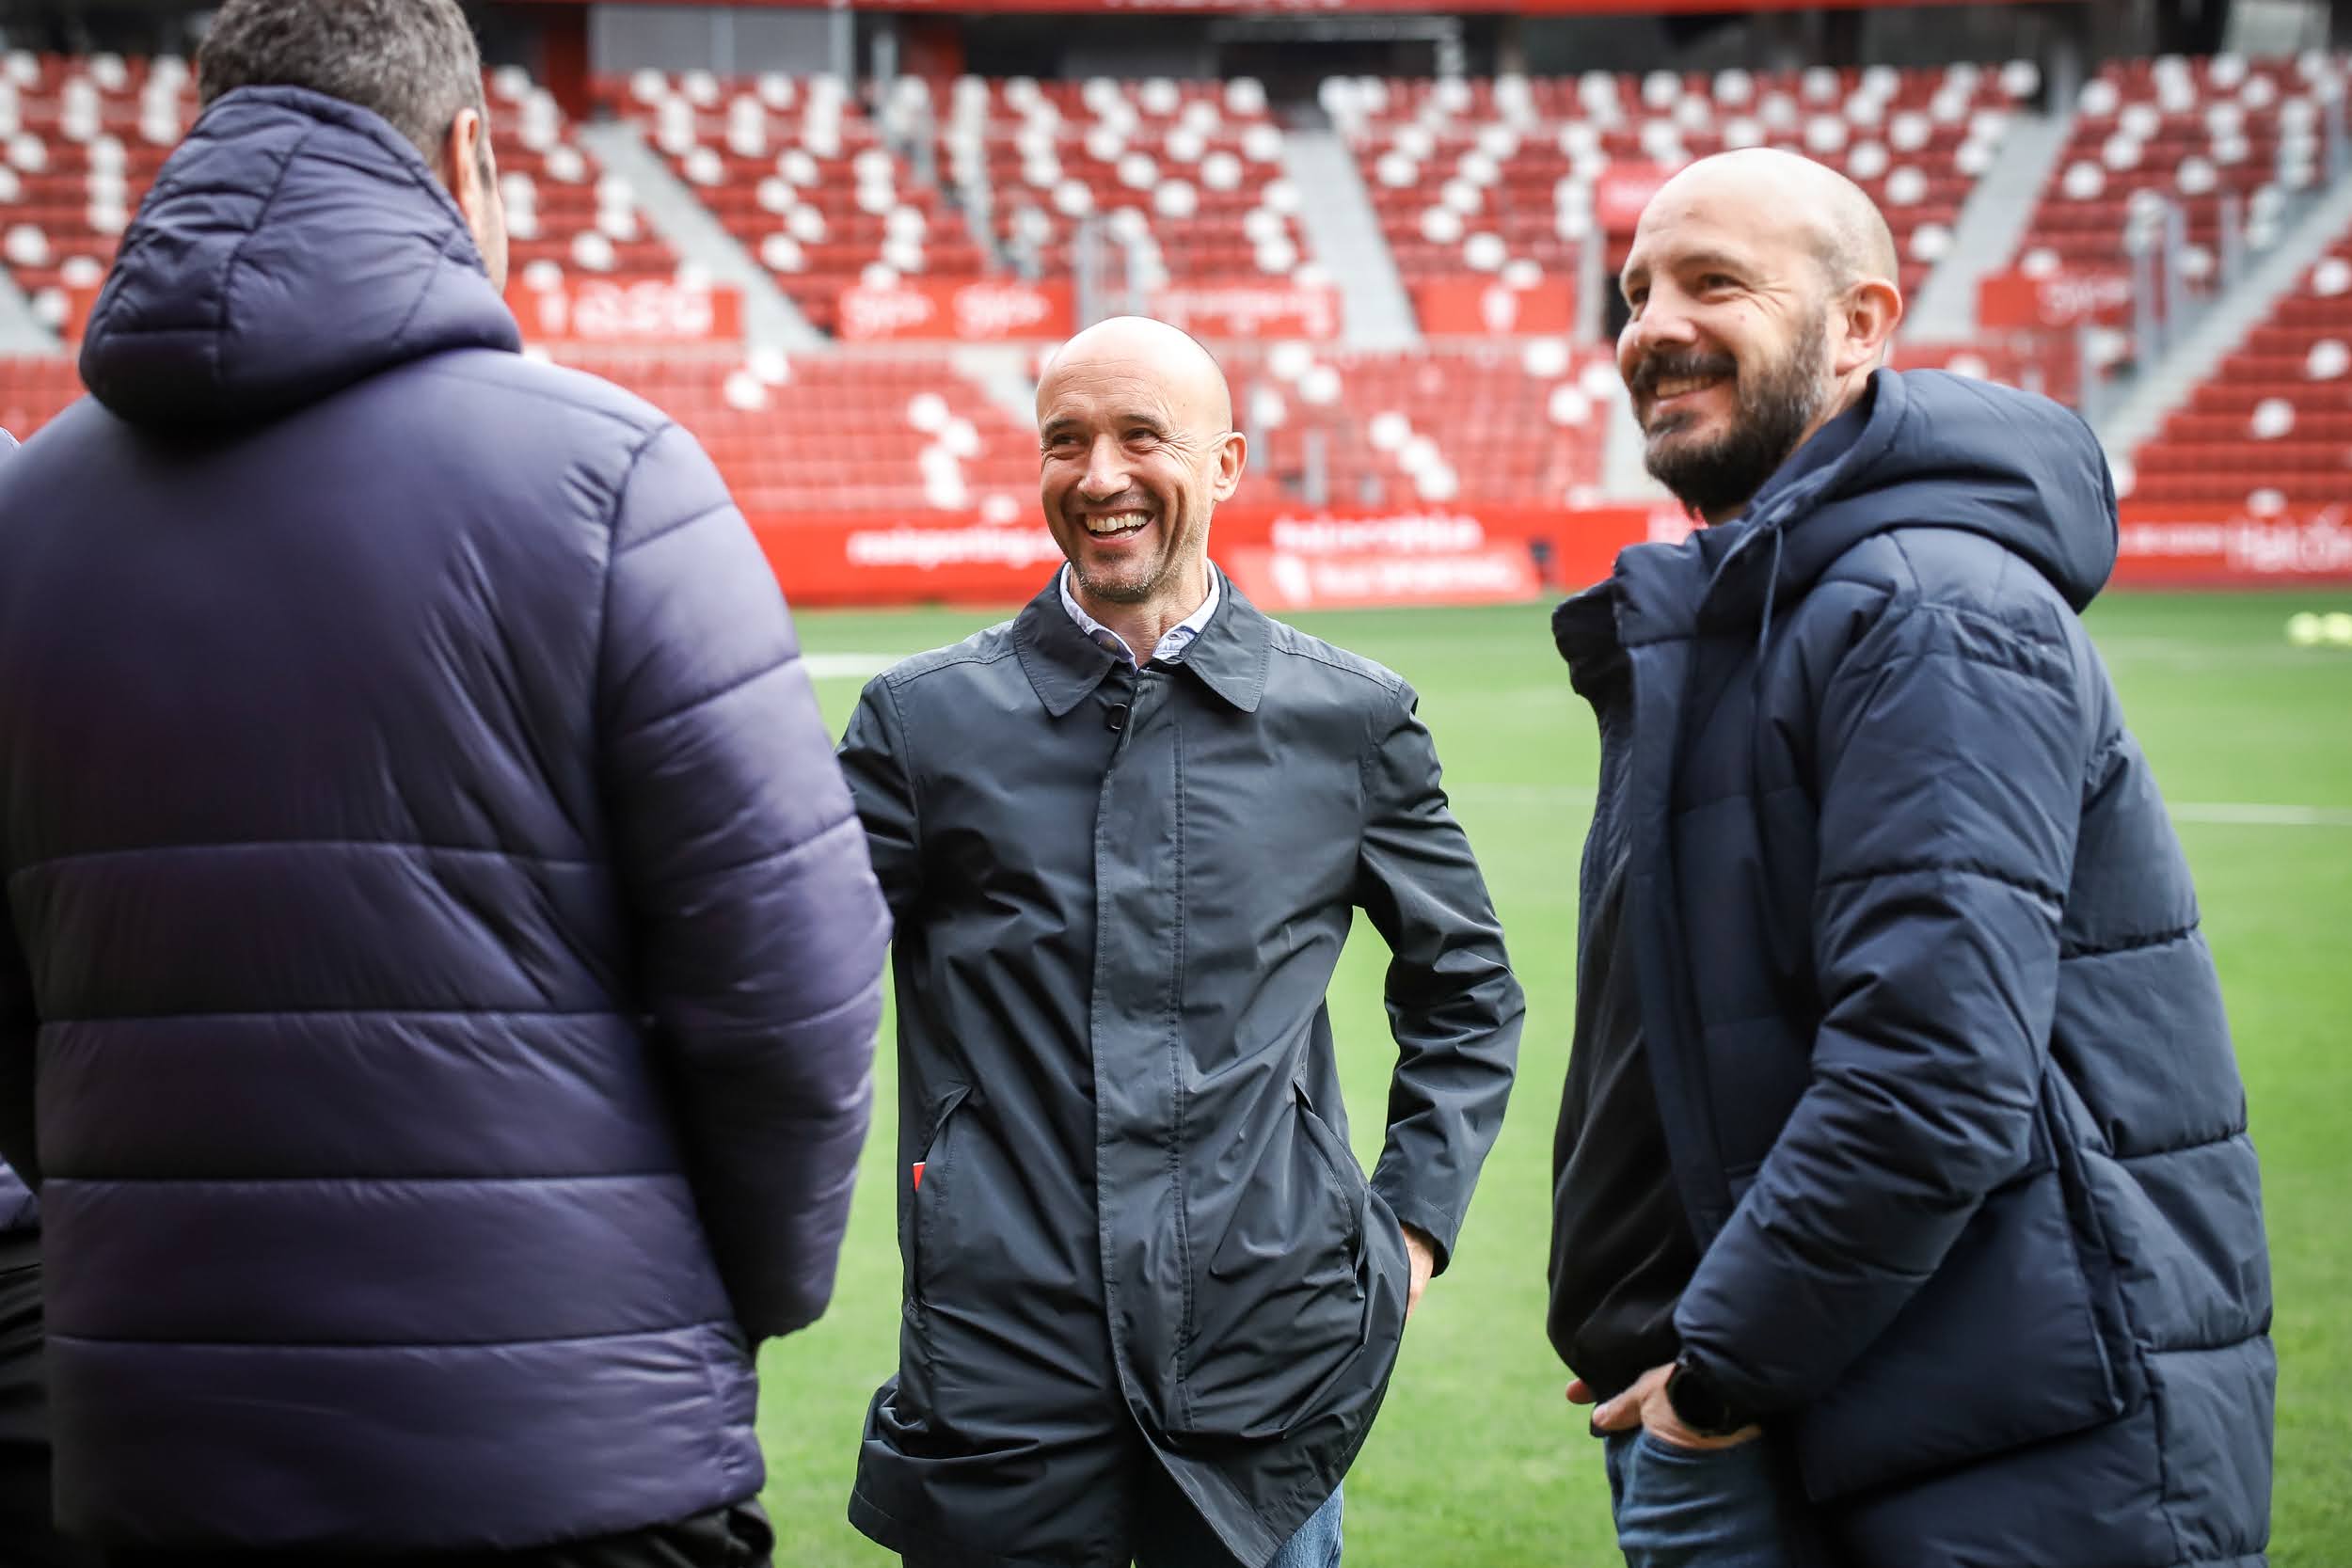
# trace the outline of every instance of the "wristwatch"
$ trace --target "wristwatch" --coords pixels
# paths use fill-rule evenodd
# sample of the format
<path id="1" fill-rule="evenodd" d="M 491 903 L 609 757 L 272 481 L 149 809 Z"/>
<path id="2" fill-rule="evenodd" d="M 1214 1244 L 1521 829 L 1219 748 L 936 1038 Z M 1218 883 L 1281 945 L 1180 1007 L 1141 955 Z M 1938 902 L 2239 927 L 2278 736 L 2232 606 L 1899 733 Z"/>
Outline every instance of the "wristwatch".
<path id="1" fill-rule="evenodd" d="M 1726 1437 L 1752 1424 L 1751 1418 L 1736 1409 L 1714 1380 L 1686 1349 L 1677 1356 L 1665 1385 L 1665 1396 L 1678 1421 L 1695 1434 L 1707 1437 Z"/>

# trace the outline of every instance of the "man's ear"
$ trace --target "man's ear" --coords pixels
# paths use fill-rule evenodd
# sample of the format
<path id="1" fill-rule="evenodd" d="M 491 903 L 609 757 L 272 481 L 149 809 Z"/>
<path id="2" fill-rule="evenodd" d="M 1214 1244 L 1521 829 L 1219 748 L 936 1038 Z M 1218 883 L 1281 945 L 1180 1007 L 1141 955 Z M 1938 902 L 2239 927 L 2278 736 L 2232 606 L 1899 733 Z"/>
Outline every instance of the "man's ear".
<path id="1" fill-rule="evenodd" d="M 486 173 L 487 160 L 484 155 L 487 131 L 479 109 L 469 107 L 460 110 L 453 119 L 440 150 L 438 174 L 470 224 L 478 232 L 489 195 Z"/>
<path id="2" fill-rule="evenodd" d="M 1889 280 L 1867 277 L 1851 286 L 1839 309 L 1844 329 L 1834 358 L 1833 372 L 1839 378 L 1878 363 L 1903 314 L 1904 302 L 1898 287 Z"/>
<path id="3" fill-rule="evenodd" d="M 1228 432 L 1223 439 L 1216 455 L 1216 467 L 1213 479 L 1213 497 L 1218 502 L 1229 499 L 1236 491 L 1246 466 L 1248 444 L 1247 436 L 1238 432 Z"/>

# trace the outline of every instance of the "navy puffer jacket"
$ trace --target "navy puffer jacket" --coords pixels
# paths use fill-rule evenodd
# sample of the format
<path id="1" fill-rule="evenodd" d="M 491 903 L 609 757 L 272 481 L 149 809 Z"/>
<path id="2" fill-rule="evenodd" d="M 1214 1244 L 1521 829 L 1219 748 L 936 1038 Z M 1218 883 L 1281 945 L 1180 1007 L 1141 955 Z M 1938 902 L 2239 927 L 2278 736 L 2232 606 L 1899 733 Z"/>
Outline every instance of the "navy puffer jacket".
<path id="1" fill-rule="evenodd" d="M 638 1528 L 744 1499 L 761 1485 L 752 1344 L 807 1323 L 826 1304 L 866 1110 L 887 916 L 772 575 L 696 442 L 645 404 L 591 377 L 527 361 L 457 209 L 407 143 L 368 112 L 291 88 L 224 96 L 165 166 L 96 309 L 82 364 L 92 390 L 0 473 L 0 852 L 14 941 L 0 943 L 0 1147 L 42 1194 L 58 1510 L 67 1528 L 115 1546 L 284 1547 L 337 1561 L 360 1549 L 508 1548 Z"/>
<path id="2" fill-rule="evenodd" d="M 1704 1252 L 1675 1321 L 1685 1348 L 1787 1445 L 1843 1568 L 2258 1564 L 2267 1537 L 2274 1373 L 2267 1254 L 2246 1102 L 2188 873 L 2156 787 L 2077 612 L 2104 585 L 2116 555 L 2115 500 L 2101 451 L 2079 419 L 2042 398 L 1936 373 L 1878 374 L 1856 438 L 1831 458 L 1802 451 L 1736 523 L 1621 555 L 1613 581 L 1561 609 L 1561 649 L 1580 670 L 1622 645 L 1632 672 L 1628 936 L 1638 958 L 1642 1025 L 1678 1192 Z"/>

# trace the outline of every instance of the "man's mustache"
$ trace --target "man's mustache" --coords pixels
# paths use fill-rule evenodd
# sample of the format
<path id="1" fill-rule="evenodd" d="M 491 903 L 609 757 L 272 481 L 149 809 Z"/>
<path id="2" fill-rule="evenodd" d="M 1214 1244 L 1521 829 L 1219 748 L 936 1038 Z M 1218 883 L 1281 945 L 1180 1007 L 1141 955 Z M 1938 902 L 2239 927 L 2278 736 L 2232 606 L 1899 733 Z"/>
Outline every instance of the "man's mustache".
<path id="1" fill-rule="evenodd" d="M 1649 395 L 1661 379 L 1689 377 L 1697 378 L 1733 377 L 1737 372 L 1737 362 L 1727 354 L 1688 350 L 1657 352 L 1640 362 L 1629 381 L 1629 389 L 1638 395 Z"/>

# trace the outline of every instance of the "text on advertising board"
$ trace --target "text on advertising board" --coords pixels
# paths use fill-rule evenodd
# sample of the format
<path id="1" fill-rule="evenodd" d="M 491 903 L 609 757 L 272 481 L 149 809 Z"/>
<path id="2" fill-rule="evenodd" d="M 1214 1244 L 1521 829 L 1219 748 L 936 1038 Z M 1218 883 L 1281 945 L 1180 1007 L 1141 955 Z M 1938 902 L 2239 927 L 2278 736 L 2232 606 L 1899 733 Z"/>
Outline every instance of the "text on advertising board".
<path id="1" fill-rule="evenodd" d="M 1979 283 L 1979 317 L 1981 327 L 2002 329 L 2064 328 L 2085 321 L 2120 325 L 2128 315 L 2133 294 L 2131 277 L 2120 272 L 2063 272 L 2039 277 L 2012 271 L 1986 276 Z"/>
<path id="2" fill-rule="evenodd" d="M 1426 279 L 1412 288 L 1415 307 L 1422 332 L 1433 335 L 1561 335 L 1574 330 L 1574 291 L 1566 277 L 1546 277 L 1522 288 L 1493 277 Z"/>
<path id="3" fill-rule="evenodd" d="M 1198 336 L 1209 338 L 1291 338 L 1327 341 L 1338 338 L 1342 326 L 1339 292 L 1332 286 L 1277 283 L 1204 284 L 1162 290 L 1152 297 L 1152 311 L 1159 318 Z"/>
<path id="4" fill-rule="evenodd" d="M 1071 286 L 1066 282 L 1027 283 L 1015 280 L 952 281 L 914 277 L 882 289 L 858 284 L 844 291 L 839 298 L 839 329 L 844 340 L 939 339 L 971 341 L 1064 339 L 1074 330 Z"/>
<path id="5" fill-rule="evenodd" d="M 511 286 L 506 298 L 527 341 L 659 344 L 692 343 L 739 340 L 742 337 L 740 294 L 729 286 L 682 284 L 670 279 L 651 278 L 628 281 L 594 279 L 569 280 L 551 288 Z"/>

